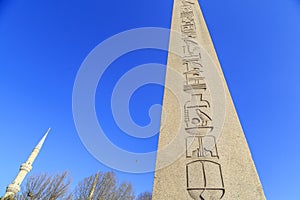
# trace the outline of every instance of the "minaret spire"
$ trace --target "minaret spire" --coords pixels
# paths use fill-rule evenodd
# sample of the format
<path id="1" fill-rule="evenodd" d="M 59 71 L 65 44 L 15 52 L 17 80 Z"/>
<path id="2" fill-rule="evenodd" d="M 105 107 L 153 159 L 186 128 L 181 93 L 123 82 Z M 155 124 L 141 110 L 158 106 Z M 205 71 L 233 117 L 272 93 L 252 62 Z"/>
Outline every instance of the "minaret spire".
<path id="1" fill-rule="evenodd" d="M 92 200 L 94 195 L 97 184 L 99 180 L 99 178 L 100 172 L 98 172 L 95 177 L 93 181 L 91 189 L 89 193 L 88 199 L 86 200 Z"/>
<path id="2" fill-rule="evenodd" d="M 34 162 L 40 151 L 51 129 L 49 128 L 43 137 L 39 142 L 36 147 L 35 147 L 25 163 L 24 162 L 21 166 L 18 174 L 14 180 L 11 184 L 7 186 L 6 193 L 5 192 L 4 198 L 9 197 L 13 197 L 14 195 L 20 191 L 20 186 L 26 175 L 31 171 L 33 162 Z"/>

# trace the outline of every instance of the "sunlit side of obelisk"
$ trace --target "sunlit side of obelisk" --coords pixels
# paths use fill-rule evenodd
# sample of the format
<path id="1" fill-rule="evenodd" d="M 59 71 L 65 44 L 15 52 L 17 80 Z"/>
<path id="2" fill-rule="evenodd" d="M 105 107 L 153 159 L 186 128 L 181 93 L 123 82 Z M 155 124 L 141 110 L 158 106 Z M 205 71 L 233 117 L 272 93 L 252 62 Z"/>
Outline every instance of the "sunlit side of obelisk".
<path id="1" fill-rule="evenodd" d="M 241 126 L 215 50 L 198 2 L 197 0 L 174 0 L 171 30 L 165 88 L 177 88 L 176 92 L 165 89 L 163 101 L 162 118 L 157 155 L 156 168 L 153 190 L 153 200 L 264 200 L 265 196 Z M 174 49 L 179 51 L 181 55 L 174 55 Z M 174 71 L 182 77 L 174 78 Z"/>
<path id="2" fill-rule="evenodd" d="M 20 167 L 19 173 L 17 175 L 11 184 L 7 186 L 6 192 L 3 198 L 12 197 L 13 197 L 20 191 L 20 187 L 24 179 L 28 173 L 32 170 L 32 166 L 42 147 L 50 131 L 50 127 L 45 134 L 34 149 L 28 158 L 26 162 L 23 163 Z"/>

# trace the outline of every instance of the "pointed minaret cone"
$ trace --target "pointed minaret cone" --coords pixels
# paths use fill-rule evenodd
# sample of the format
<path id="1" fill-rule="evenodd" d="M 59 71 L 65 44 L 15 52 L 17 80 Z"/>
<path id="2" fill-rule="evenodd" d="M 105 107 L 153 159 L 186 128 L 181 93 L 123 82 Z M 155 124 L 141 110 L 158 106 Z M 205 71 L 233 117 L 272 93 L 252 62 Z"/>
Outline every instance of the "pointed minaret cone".
<path id="1" fill-rule="evenodd" d="M 33 150 L 26 162 L 21 165 L 20 169 L 18 174 L 14 180 L 11 184 L 7 186 L 6 192 L 4 196 L 4 198 L 9 197 L 14 197 L 16 193 L 18 193 L 20 190 L 21 183 L 22 183 L 27 174 L 31 171 L 32 167 L 32 163 L 33 164 L 41 149 L 51 129 L 49 128 L 46 133 Z"/>
<path id="2" fill-rule="evenodd" d="M 153 200 L 169 200 L 174 199 L 185 200 L 264 200 L 265 196 L 258 176 L 241 126 L 233 103 L 216 53 L 207 27 L 197 0 L 174 0 L 167 69 L 164 94 L 159 141 L 153 190 Z M 169 88 L 175 88 L 172 92 Z"/>

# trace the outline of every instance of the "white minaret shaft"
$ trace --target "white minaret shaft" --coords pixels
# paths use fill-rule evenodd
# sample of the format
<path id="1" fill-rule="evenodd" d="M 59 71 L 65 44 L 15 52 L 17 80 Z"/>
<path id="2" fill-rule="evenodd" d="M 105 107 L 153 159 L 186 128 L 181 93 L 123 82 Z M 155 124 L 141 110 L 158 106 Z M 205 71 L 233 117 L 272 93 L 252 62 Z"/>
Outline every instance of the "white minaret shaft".
<path id="1" fill-rule="evenodd" d="M 97 184 L 99 181 L 99 177 L 100 173 L 98 172 L 96 175 L 92 184 L 91 191 L 90 189 L 89 195 L 87 200 L 92 200 L 94 195 Z"/>
<path id="2" fill-rule="evenodd" d="M 6 192 L 4 196 L 4 198 L 6 197 L 13 196 L 20 191 L 20 186 L 26 175 L 31 171 L 33 162 L 34 162 L 40 151 L 46 138 L 48 135 L 51 129 L 49 128 L 46 133 L 33 150 L 26 162 L 21 165 L 20 170 L 18 174 L 12 183 L 7 187 Z"/>

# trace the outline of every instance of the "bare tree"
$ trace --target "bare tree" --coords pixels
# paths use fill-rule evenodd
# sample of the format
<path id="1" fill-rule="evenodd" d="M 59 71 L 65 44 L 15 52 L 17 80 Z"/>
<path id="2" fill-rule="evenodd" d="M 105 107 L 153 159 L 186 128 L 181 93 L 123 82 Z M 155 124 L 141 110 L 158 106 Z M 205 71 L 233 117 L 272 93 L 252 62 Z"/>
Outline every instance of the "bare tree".
<path id="1" fill-rule="evenodd" d="M 72 194 L 68 192 L 71 181 L 66 171 L 64 173 L 51 176 L 46 174 L 34 175 L 27 178 L 25 183 L 22 188 L 21 192 L 14 197 L 4 200 L 134 200 L 135 197 L 132 186 L 130 183 L 123 182 L 119 184 L 114 173 L 112 172 L 108 172 L 104 173 L 100 172 L 96 174 L 86 178 L 79 183 Z"/>
<path id="2" fill-rule="evenodd" d="M 134 195 L 132 185 L 124 182 L 118 186 L 117 181 L 115 174 L 113 172 L 109 172 L 105 173 L 98 172 L 98 173 L 87 178 L 80 182 L 75 189 L 74 194 L 74 200 L 132 200 L 134 199 Z"/>
<path id="3" fill-rule="evenodd" d="M 47 200 L 63 200 L 72 199 L 72 198 L 68 193 L 69 186 L 71 182 L 67 172 L 63 172 L 63 173 L 52 176 L 46 174 L 36 175 L 30 176 L 27 180 L 25 185 L 21 192 L 16 196 L 16 200 L 42 200 L 40 199 Z"/>
<path id="4" fill-rule="evenodd" d="M 135 199 L 138 200 L 152 200 L 152 193 L 148 192 L 144 192 L 140 194 L 139 194 L 137 198 Z"/>

